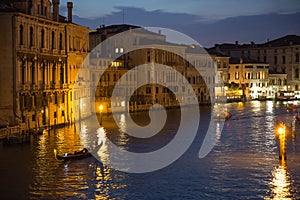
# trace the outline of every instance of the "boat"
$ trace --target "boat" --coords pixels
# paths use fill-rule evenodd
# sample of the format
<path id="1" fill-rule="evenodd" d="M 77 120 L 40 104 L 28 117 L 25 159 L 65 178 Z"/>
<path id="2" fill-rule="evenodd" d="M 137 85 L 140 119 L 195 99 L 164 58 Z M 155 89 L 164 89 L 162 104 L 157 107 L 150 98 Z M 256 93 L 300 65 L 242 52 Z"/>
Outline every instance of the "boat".
<path id="1" fill-rule="evenodd" d="M 60 154 L 62 155 L 57 154 L 57 150 L 55 148 L 54 151 L 54 155 L 57 160 L 69 161 L 70 160 L 77 160 L 90 157 L 93 155 L 85 148 L 83 148 L 83 149 L 79 151 L 75 151 L 74 153 L 68 153 Z"/>
<path id="2" fill-rule="evenodd" d="M 31 133 L 34 135 L 42 135 L 48 132 L 48 129 L 46 128 L 37 128 L 39 129 L 34 129 L 30 130 L 30 134 Z"/>
<path id="3" fill-rule="evenodd" d="M 232 116 L 233 115 L 228 112 L 225 112 L 225 121 L 229 120 Z"/>

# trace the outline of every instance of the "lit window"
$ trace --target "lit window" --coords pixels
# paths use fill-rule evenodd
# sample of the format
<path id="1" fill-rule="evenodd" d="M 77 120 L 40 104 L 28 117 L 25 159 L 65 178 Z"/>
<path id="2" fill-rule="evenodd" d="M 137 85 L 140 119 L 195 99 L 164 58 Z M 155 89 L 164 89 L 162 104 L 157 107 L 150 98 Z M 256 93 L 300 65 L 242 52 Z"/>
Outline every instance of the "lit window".
<path id="1" fill-rule="evenodd" d="M 120 48 L 120 53 L 123 53 L 124 51 L 124 49 L 122 48 Z"/>
<path id="2" fill-rule="evenodd" d="M 239 79 L 239 72 L 235 72 L 235 79 Z"/>
<path id="3" fill-rule="evenodd" d="M 119 49 L 117 47 L 115 50 L 115 53 L 119 53 Z"/>

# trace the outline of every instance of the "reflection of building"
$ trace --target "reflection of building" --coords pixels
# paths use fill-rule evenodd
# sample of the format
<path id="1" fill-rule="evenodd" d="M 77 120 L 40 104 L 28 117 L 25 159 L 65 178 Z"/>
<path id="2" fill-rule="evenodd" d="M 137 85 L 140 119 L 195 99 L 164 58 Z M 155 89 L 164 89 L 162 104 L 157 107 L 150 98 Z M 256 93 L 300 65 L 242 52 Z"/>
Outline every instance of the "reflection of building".
<path id="1" fill-rule="evenodd" d="M 76 73 L 88 51 L 89 46 L 88 41 L 88 37 L 89 29 L 72 23 L 72 10 L 73 4 L 68 1 L 68 19 L 59 15 L 59 0 L 48 1 L 28 0 L 22 1 L 5 1 L 9 3 L 1 3 L 0 22 L 2 27 L 0 42 L 1 55 L 0 56 L 1 69 L 0 78 L 1 82 L 0 87 L 1 95 L 5 94 L 5 97 L 0 98 L 0 108 L 1 112 L 0 125 L 8 124 L 8 121 L 11 125 L 22 124 L 24 128 L 67 123 L 73 120 L 72 100 L 74 100 L 72 92 L 75 77 Z"/>
<path id="2" fill-rule="evenodd" d="M 231 85 L 232 91 L 228 90 L 228 92 L 236 91 L 240 91 L 239 94 L 246 97 L 251 99 L 266 98 L 269 96 L 271 91 L 268 91 L 268 76 L 269 64 L 248 59 L 242 58 L 237 59 L 231 57 L 229 65 L 228 77 L 228 81 Z M 238 86 L 236 88 L 232 87 L 234 85 Z M 229 97 L 231 95 L 228 93 Z"/>
<path id="3" fill-rule="evenodd" d="M 166 42 L 166 36 L 161 34 L 161 30 L 157 33 L 149 31 L 145 29 L 129 25 L 115 25 L 107 27 L 102 26 L 98 29 L 90 33 L 90 46 L 98 48 L 93 50 L 92 56 L 94 60 L 95 68 L 95 72 L 108 66 L 110 67 L 105 71 L 98 84 L 97 90 L 95 92 L 98 103 L 106 104 L 108 109 L 104 108 L 104 112 L 110 112 L 110 97 L 117 81 L 125 74 L 127 84 L 118 89 L 118 93 L 120 98 L 111 102 L 120 106 L 120 110 L 132 110 L 148 108 L 148 106 L 158 103 L 168 107 L 178 106 L 178 99 L 183 100 L 187 104 L 192 101 L 192 93 L 196 95 L 197 100 L 201 103 L 210 103 L 210 94 L 214 96 L 214 89 L 215 71 L 212 60 L 208 58 L 208 54 L 200 49 L 199 47 L 182 45 Z M 145 64 L 150 67 L 159 64 L 171 67 L 185 77 L 185 80 L 178 77 L 172 70 L 160 71 L 149 70 L 148 72 L 144 72 L 136 71 L 130 75 L 126 73 L 135 67 L 140 66 Z M 147 80 L 161 81 L 169 86 L 168 88 L 155 84 L 146 85 L 134 90 L 134 87 L 142 81 L 140 77 L 146 77 Z M 102 41 L 125 30 L 128 30 L 130 34 L 123 35 L 122 38 L 114 39 L 108 43 Z M 189 83 L 194 89 L 190 90 L 180 85 Z M 129 47 L 135 46 L 139 49 L 132 51 L 128 51 Z M 174 96 L 169 88 L 178 93 L 178 96 Z M 193 67 L 193 66 L 200 67 L 201 74 Z M 176 54 L 168 51 L 170 49 L 175 50 Z M 101 47 L 95 47 L 102 42 Z M 91 77 L 95 77 L 93 71 Z M 111 59 L 116 56 L 118 59 Z M 127 95 L 132 92 L 134 95 Z M 209 84 L 207 86 L 204 81 Z M 190 63 L 185 60 L 186 58 Z"/>

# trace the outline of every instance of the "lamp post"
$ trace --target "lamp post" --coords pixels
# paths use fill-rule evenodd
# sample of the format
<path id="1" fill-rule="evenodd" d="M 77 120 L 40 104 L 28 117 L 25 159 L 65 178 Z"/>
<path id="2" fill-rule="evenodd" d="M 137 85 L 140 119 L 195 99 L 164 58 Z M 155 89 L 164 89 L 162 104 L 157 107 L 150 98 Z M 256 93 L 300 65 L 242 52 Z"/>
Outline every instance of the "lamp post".
<path id="1" fill-rule="evenodd" d="M 103 105 L 101 105 L 103 104 L 99 105 L 100 115 L 100 125 L 102 125 L 102 117 Z"/>
<path id="2" fill-rule="evenodd" d="M 282 122 L 280 122 L 279 127 L 277 129 L 277 133 L 279 136 L 279 159 L 281 160 L 283 160 L 281 159 L 286 160 L 286 127 L 284 123 Z"/>

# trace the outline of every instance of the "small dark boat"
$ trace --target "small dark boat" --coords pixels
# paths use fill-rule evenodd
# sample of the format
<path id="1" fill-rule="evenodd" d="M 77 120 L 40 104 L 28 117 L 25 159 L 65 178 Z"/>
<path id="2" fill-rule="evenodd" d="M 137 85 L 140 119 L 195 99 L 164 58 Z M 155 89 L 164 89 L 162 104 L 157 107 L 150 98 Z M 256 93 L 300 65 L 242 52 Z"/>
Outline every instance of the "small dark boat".
<path id="1" fill-rule="evenodd" d="M 90 157 L 92 156 L 90 152 L 85 148 L 80 151 L 76 151 L 73 153 L 65 153 L 61 155 L 57 154 L 57 152 L 55 148 L 54 151 L 54 155 L 57 160 L 61 160 L 65 161 L 72 160 L 76 160 L 85 158 Z"/>

